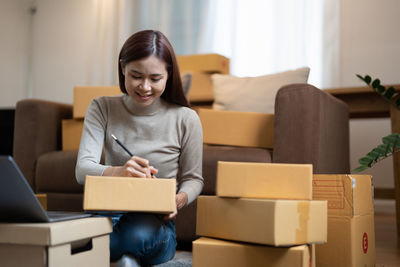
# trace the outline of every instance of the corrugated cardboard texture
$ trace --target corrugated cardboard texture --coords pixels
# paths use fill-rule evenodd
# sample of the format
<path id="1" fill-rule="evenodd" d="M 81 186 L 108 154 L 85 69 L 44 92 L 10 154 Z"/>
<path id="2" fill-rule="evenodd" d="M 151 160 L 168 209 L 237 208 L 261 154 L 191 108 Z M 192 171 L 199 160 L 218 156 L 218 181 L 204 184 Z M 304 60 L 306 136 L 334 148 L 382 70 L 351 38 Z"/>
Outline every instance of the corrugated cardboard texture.
<path id="1" fill-rule="evenodd" d="M 371 175 L 314 175 L 313 186 L 313 199 L 328 199 L 328 243 L 316 246 L 317 260 L 317 266 L 375 266 L 376 256 L 375 247 L 374 216 L 372 200 Z"/>
<path id="2" fill-rule="evenodd" d="M 205 266 L 210 267 L 229 267 L 258 266 L 281 267 L 298 267 L 296 266 L 306 267 L 315 266 L 315 265 L 311 258 L 312 250 L 311 246 L 304 245 L 287 248 L 279 248 L 267 246 L 254 245 L 242 243 L 237 243 L 202 237 L 193 242 L 193 267 L 201 267 Z"/>
<path id="3" fill-rule="evenodd" d="M 84 202 L 84 210 L 95 211 L 135 211 L 161 213 L 168 214 L 176 211 L 176 179 L 165 179 L 159 178 L 151 179 L 133 178 L 121 177 L 87 176 L 85 181 Z"/>
<path id="4" fill-rule="evenodd" d="M 371 175 L 319 175 L 314 175 L 313 182 L 313 199 L 328 200 L 328 215 L 347 216 L 351 217 L 359 215 L 365 215 L 373 213 L 372 195 L 371 192 Z"/>
<path id="5" fill-rule="evenodd" d="M 230 74 L 230 63 L 229 59 L 221 55 L 217 54 L 196 54 L 194 55 L 187 55 L 177 56 L 178 65 L 181 72 L 189 71 L 194 72 L 219 73 L 224 74 Z"/>
<path id="6" fill-rule="evenodd" d="M 198 114 L 202 123 L 203 129 L 203 142 L 207 144 L 213 144 L 239 146 L 252 147 L 273 148 L 274 124 L 274 115 L 261 113 L 230 111 L 220 111 L 208 109 L 199 109 Z"/>
<path id="7" fill-rule="evenodd" d="M 63 244 L 78 240 L 106 234 L 112 232 L 112 225 L 109 218 L 101 217 L 90 217 L 88 218 L 78 219 L 52 223 L 0 223 L 0 244 L 38 245 L 51 246 Z"/>
<path id="8" fill-rule="evenodd" d="M 309 243 L 322 243 L 326 242 L 327 236 L 327 201 L 321 201 L 278 200 L 262 199 L 251 199 L 243 198 L 239 199 L 229 198 L 222 198 L 214 196 L 199 196 L 197 203 L 197 216 L 196 235 L 221 238 L 230 240 L 248 242 L 260 244 L 281 246 L 302 244 Z"/>
<path id="9" fill-rule="evenodd" d="M 123 94 L 120 90 L 119 86 L 74 86 L 73 113 L 73 118 L 78 119 L 82 119 L 86 115 L 86 111 L 91 101 L 95 98 L 101 96 L 110 96 Z"/>
<path id="10" fill-rule="evenodd" d="M 62 150 L 66 151 L 67 150 L 78 150 L 79 148 L 83 127 L 83 120 L 81 119 L 72 119 L 68 120 L 62 120 Z"/>
<path id="11" fill-rule="evenodd" d="M 217 180 L 217 196 L 226 197 L 266 198 L 279 199 L 295 199 L 312 200 L 312 164 L 287 164 L 265 163 L 229 162 L 218 161 Z"/>
<path id="12" fill-rule="evenodd" d="M 214 99 L 213 87 L 211 79 L 211 74 L 205 73 L 191 73 L 191 83 L 190 88 L 188 93 L 188 97 L 189 101 L 193 102 L 198 101 L 208 101 L 212 102 Z"/>

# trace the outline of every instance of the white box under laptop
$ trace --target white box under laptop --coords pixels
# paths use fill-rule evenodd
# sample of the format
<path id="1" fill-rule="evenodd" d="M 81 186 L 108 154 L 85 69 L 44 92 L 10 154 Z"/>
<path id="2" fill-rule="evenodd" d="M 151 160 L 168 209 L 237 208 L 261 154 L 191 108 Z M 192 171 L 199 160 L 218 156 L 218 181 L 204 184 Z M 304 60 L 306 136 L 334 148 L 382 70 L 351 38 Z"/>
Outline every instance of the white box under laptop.
<path id="1" fill-rule="evenodd" d="M 109 266 L 110 262 L 109 245 L 109 233 L 112 232 L 112 224 L 110 219 L 105 217 L 92 217 L 52 223 L 0 223 L 0 266 L 33 266 L 64 267 L 97 266 L 95 267 Z"/>

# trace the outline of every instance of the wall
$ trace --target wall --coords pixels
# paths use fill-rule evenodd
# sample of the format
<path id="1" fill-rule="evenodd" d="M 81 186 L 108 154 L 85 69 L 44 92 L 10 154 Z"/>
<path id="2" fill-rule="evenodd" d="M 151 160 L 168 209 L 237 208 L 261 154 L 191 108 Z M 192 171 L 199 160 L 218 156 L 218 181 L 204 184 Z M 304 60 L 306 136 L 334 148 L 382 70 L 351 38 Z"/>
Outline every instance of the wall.
<path id="1" fill-rule="evenodd" d="M 0 101 L 0 108 L 9 107 L 14 107 L 16 102 L 21 99 L 27 97 L 27 79 L 28 57 L 29 21 L 30 17 L 29 12 L 29 2 L 21 0 L 17 1 L 13 0 L 0 0 L 0 33 L 1 37 L 0 48 L 0 71 L 1 75 L 0 84 L 0 90 L 1 94 Z"/>
<path id="2" fill-rule="evenodd" d="M 73 95 L 73 87 L 76 85 L 88 85 L 88 76 L 87 69 L 90 63 L 89 59 L 91 55 L 87 53 L 88 47 L 91 43 L 92 32 L 96 30 L 91 27 L 94 14 L 91 10 L 92 1 L 70 0 L 66 1 L 37 0 L 36 5 L 37 11 L 33 19 L 33 63 L 32 70 L 33 78 L 32 83 L 33 89 L 32 96 L 35 98 L 41 98 L 61 102 L 72 103 Z"/>
<path id="3" fill-rule="evenodd" d="M 399 61 L 400 63 L 400 35 L 397 28 L 400 24 L 400 17 L 398 14 L 400 10 L 400 1 L 396 0 L 384 0 L 380 1 L 370 0 L 355 0 L 351 1 L 341 0 L 341 33 L 340 48 L 341 52 L 340 61 L 340 86 L 363 86 L 364 84 L 356 78 L 355 74 L 369 74 L 375 78 L 380 78 L 384 84 L 400 84 Z M 362 119 L 352 120 L 350 124 L 351 168 L 357 167 L 357 160 L 364 155 L 381 142 L 381 137 L 388 135 L 391 131 L 390 120 L 383 118 L 381 119 Z M 373 176 L 375 187 L 394 188 L 393 175 L 393 167 L 392 158 L 389 158 L 377 164 L 374 168 L 364 171 L 364 173 L 371 173 Z"/>

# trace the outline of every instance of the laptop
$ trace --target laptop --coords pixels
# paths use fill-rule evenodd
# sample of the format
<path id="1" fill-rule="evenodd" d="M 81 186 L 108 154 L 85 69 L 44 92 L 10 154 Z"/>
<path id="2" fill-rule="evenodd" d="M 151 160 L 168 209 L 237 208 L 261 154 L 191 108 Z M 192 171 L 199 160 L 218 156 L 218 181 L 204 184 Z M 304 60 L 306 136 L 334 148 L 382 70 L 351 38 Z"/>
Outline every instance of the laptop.
<path id="1" fill-rule="evenodd" d="M 41 205 L 24 176 L 11 156 L 0 156 L 0 222 L 53 222 L 69 220 L 93 216 L 89 214 L 77 212 L 51 211 L 46 212 Z"/>

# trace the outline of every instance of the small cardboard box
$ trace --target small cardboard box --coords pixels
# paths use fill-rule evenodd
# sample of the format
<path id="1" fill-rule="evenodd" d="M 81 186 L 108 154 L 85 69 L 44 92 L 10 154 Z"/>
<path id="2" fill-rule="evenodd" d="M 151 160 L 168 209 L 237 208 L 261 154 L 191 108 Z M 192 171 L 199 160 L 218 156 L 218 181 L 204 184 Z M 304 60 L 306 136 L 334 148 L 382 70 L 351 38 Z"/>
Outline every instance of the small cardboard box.
<path id="1" fill-rule="evenodd" d="M 203 142 L 207 144 L 213 144 L 239 146 L 269 148 L 273 148 L 274 126 L 274 115 L 261 113 L 232 111 L 223 111 L 207 109 L 199 109 L 198 113 L 203 127 Z"/>
<path id="2" fill-rule="evenodd" d="M 282 246 L 303 244 L 308 243 L 325 243 L 327 239 L 327 201 L 274 200 L 268 199 L 228 198 L 224 198 L 213 196 L 199 196 L 197 203 L 197 215 L 196 234 L 200 236 L 204 236 L 268 245 Z"/>
<path id="3" fill-rule="evenodd" d="M 87 266 L 109 266 L 110 261 L 109 246 L 109 233 L 112 232 L 112 225 L 110 220 L 104 217 L 88 218 L 51 223 L 0 223 L 0 266 L 31 266 L 35 267 L 42 266 L 54 267 Z"/>
<path id="4" fill-rule="evenodd" d="M 62 120 L 62 150 L 66 151 L 67 150 L 78 150 L 79 148 L 83 127 L 83 120 L 81 119 L 71 119 L 67 120 Z"/>
<path id="5" fill-rule="evenodd" d="M 313 199 L 323 200 L 324 199 L 328 200 L 328 239 L 326 244 L 316 246 L 317 260 L 317 266 L 375 266 L 376 257 L 375 246 L 374 217 L 372 198 L 371 176 L 367 175 L 314 175 L 313 182 Z"/>
<path id="6" fill-rule="evenodd" d="M 118 86 L 74 86 L 73 109 L 73 118 L 77 119 L 81 119 L 85 117 L 87 109 L 94 98 L 101 96 L 110 96 L 123 94 Z"/>
<path id="7" fill-rule="evenodd" d="M 267 246 L 255 245 L 243 243 L 238 243 L 202 237 L 193 242 L 193 267 L 201 267 L 205 266 L 210 267 L 228 267 L 257 266 L 280 267 L 308 267 L 315 266 L 315 260 L 314 245 L 303 245 L 286 248 L 282 248 Z"/>
<path id="8" fill-rule="evenodd" d="M 86 176 L 84 195 L 84 210 L 91 211 L 125 211 L 148 212 L 167 214 L 172 213 L 176 211 L 176 179 L 167 179 L 157 178 L 151 179 L 119 177 L 91 176 Z"/>
<path id="9" fill-rule="evenodd" d="M 194 72 L 219 73 L 224 74 L 230 74 L 230 63 L 229 59 L 221 55 L 217 54 L 195 54 L 193 55 L 185 55 L 177 56 L 177 59 L 180 71 L 181 72 L 189 71 Z"/>
<path id="10" fill-rule="evenodd" d="M 265 163 L 235 162 L 227 162 L 219 161 L 217 172 L 217 196 L 226 197 L 264 198 L 277 199 L 293 199 L 312 200 L 312 164 L 287 164 Z"/>
<path id="11" fill-rule="evenodd" d="M 190 88 L 188 94 L 188 98 L 190 102 L 212 102 L 214 99 L 213 87 L 211 79 L 211 74 L 205 73 L 191 73 L 191 81 Z"/>

